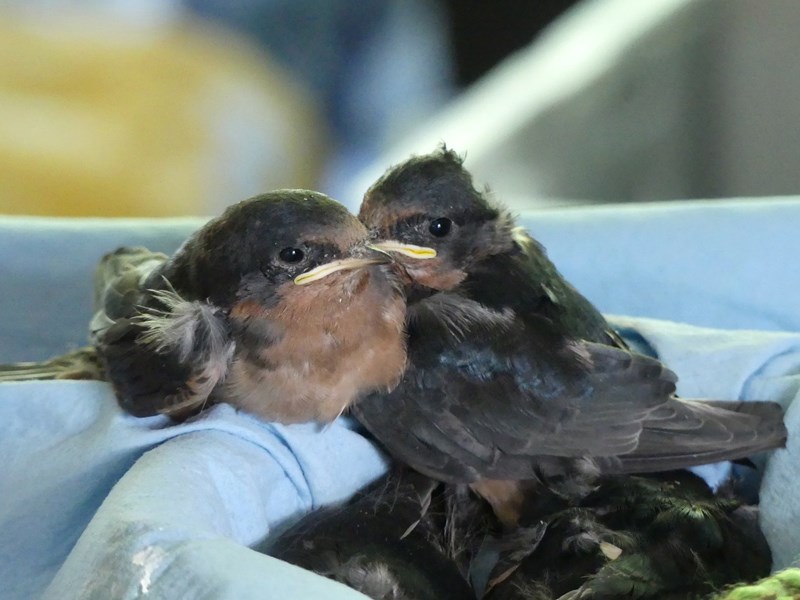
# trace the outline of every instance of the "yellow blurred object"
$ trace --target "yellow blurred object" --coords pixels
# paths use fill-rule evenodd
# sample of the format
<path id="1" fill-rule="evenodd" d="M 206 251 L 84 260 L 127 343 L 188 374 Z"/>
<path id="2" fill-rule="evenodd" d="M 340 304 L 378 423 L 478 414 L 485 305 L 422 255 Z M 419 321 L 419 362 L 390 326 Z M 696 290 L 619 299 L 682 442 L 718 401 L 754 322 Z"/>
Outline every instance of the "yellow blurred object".
<path id="1" fill-rule="evenodd" d="M 276 187 L 314 187 L 322 161 L 323 127 L 315 106 L 306 95 L 264 56 L 234 36 L 190 20 L 144 28 L 117 20 L 75 19 L 32 20 L 0 16 L 0 213 L 73 216 L 165 216 L 209 214 L 234 201 Z"/>

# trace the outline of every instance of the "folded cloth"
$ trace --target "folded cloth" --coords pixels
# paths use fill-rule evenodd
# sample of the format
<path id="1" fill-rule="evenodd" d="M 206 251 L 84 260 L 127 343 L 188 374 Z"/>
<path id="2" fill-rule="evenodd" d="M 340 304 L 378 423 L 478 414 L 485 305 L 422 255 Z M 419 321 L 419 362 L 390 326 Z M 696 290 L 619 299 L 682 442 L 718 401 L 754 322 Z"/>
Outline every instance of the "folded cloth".
<path id="1" fill-rule="evenodd" d="M 604 312 L 648 317 L 715 328 L 800 331 L 800 314 L 793 299 L 800 293 L 800 273 L 795 264 L 795 257 L 800 256 L 800 237 L 796 231 L 800 216 L 800 197 L 620 204 L 528 212 L 522 215 L 521 222 L 548 250 L 550 256 L 561 272 Z"/>
<path id="2" fill-rule="evenodd" d="M 178 425 L 163 417 L 137 419 L 121 412 L 108 385 L 99 382 L 64 382 L 0 384 L 0 419 L 4 431 L 0 441 L 0 577 L 3 598 L 37 598 L 52 580 L 47 596 L 61 598 L 126 597 L 145 592 L 163 598 L 195 598 L 220 587 L 219 597 L 302 597 L 290 591 L 298 586 L 322 590 L 315 575 L 307 585 L 303 571 L 245 549 L 282 523 L 323 504 L 340 501 L 385 471 L 385 458 L 343 418 L 324 429 L 314 425 L 284 426 L 260 422 L 226 405 L 217 406 L 192 421 Z M 318 597 L 336 598 L 338 584 Z M 247 587 L 255 579 L 268 588 L 261 591 Z"/>
<path id="3" fill-rule="evenodd" d="M 247 545 L 281 529 L 315 507 L 342 500 L 385 471 L 385 458 L 344 418 L 323 429 L 313 425 L 284 426 L 262 423 L 223 404 L 180 426 L 160 417 L 137 419 L 121 413 L 107 384 L 88 382 L 35 382 L 0 385 L 0 418 L 5 432 L 0 439 L 0 577 L 7 598 L 127 598 L 146 594 L 152 598 L 359 598 L 356 592 L 248 549 Z M 612 320 L 634 344 L 666 361 L 680 376 L 679 391 L 685 397 L 772 399 L 788 407 L 787 421 L 790 431 L 800 432 L 800 409 L 794 401 L 800 388 L 800 333 L 713 330 L 653 320 L 616 317 Z M 800 543 L 789 526 L 800 510 L 797 470 L 800 443 L 791 436 L 788 448 L 774 452 L 767 464 L 761 496 L 764 529 L 775 553 L 775 566 L 784 566 L 800 555 Z"/>

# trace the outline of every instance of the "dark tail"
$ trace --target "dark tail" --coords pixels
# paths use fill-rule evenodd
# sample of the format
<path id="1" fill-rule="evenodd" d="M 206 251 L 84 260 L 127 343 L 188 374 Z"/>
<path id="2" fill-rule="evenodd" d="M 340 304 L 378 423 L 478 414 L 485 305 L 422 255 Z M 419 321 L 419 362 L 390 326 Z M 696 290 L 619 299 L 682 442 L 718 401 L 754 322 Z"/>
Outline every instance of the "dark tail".
<path id="1" fill-rule="evenodd" d="M 646 420 L 636 449 L 629 455 L 620 456 L 619 471 L 626 473 L 640 473 L 666 471 L 722 461 L 743 459 L 763 451 L 785 447 L 787 431 L 783 422 L 783 410 L 779 404 L 772 402 L 756 402 L 694 401 L 676 399 L 658 410 Z"/>
<path id="2" fill-rule="evenodd" d="M 104 370 L 96 350 L 92 347 L 84 347 L 43 362 L 26 362 L 7 364 L 0 364 L 0 382 L 63 379 L 80 379 L 101 380 L 105 379 Z"/>

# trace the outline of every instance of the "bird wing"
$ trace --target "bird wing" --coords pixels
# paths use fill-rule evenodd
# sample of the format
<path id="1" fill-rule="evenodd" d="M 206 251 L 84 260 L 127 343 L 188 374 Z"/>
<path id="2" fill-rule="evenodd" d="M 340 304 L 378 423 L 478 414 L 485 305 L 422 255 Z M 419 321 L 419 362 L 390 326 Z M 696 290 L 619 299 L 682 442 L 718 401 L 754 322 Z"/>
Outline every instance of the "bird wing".
<path id="1" fill-rule="evenodd" d="M 169 258 L 165 255 L 141 248 L 122 248 L 104 257 L 97 269 L 95 288 L 95 315 L 90 326 L 92 339 L 104 360 L 108 377 L 114 386 L 120 405 L 135 416 L 146 416 L 163 413 L 178 417 L 190 414 L 203 407 L 217 383 L 224 377 L 233 352 L 226 316 L 222 310 L 205 301 L 185 299 L 159 274 Z"/>
<path id="2" fill-rule="evenodd" d="M 763 402 L 687 401 L 669 397 L 661 406 L 646 415 L 635 450 L 605 464 L 604 469 L 625 472 L 652 472 L 745 457 L 764 450 L 783 446 L 786 436 L 781 407 L 775 403 Z M 521 319 L 536 332 L 542 330 L 541 319 L 545 318 L 563 336 L 628 350 L 627 345 L 594 306 L 561 276 L 541 245 L 521 230 L 516 230 L 514 237 L 518 251 L 506 258 L 506 264 L 493 265 L 476 273 L 477 284 L 472 287 L 472 298 L 483 301 L 488 288 L 502 289 L 506 302 L 511 298 Z M 614 393 L 614 385 L 622 384 L 624 393 L 629 393 L 637 387 L 634 380 L 612 381 L 609 389 Z M 517 284 L 510 287 L 499 281 L 490 287 L 481 279 L 510 277 Z M 608 376 L 607 366 L 600 369 L 592 366 L 592 378 Z M 608 350 L 597 345 L 590 352 L 608 354 Z M 595 399 L 603 395 L 601 386 L 592 393 Z M 636 358 L 631 368 L 645 364 L 641 358 Z M 663 370 L 661 376 L 675 380 L 675 376 Z M 658 362 L 650 360 L 651 368 L 658 372 Z M 618 371 L 611 379 L 622 375 Z"/>
<path id="3" fill-rule="evenodd" d="M 165 254 L 151 251 L 143 247 L 122 247 L 105 255 L 96 268 L 94 282 L 94 306 L 95 314 L 90 327 L 90 335 L 95 336 L 99 334 L 106 328 L 120 319 L 130 318 L 138 314 L 143 303 L 147 280 L 155 270 L 161 267 L 167 262 L 168 258 Z"/>
<path id="4" fill-rule="evenodd" d="M 457 480 L 487 477 L 515 479 L 530 477 L 534 456 L 614 456 L 635 450 L 645 417 L 670 399 L 677 377 L 655 360 L 606 345 L 562 338 L 543 320 L 541 331 L 533 331 L 509 310 L 495 311 L 462 297 L 440 294 L 416 304 L 410 322 L 410 364 L 399 386 L 387 395 L 374 395 L 355 406 L 354 412 L 379 440 L 425 473 L 450 474 Z"/>
<path id="5" fill-rule="evenodd" d="M 786 435 L 779 406 L 773 403 L 734 403 L 685 401 L 674 397 L 677 376 L 657 360 L 609 345 L 563 337 L 546 319 L 521 321 L 512 310 L 494 311 L 469 299 L 439 294 L 415 305 L 410 325 L 409 365 L 400 384 L 388 395 L 375 394 L 355 406 L 354 413 L 390 451 L 422 472 L 450 481 L 472 481 L 479 478 L 518 479 L 535 478 L 542 457 L 615 459 L 601 462 L 607 472 L 642 472 L 667 470 L 748 456 L 758 451 L 783 445 Z"/>
<path id="6" fill-rule="evenodd" d="M 608 472 L 638 473 L 657 472 L 722 461 L 742 459 L 763 451 L 784 447 L 787 437 L 781 405 L 775 402 L 753 401 L 744 402 L 707 400 L 683 400 L 675 398 L 650 414 L 644 423 L 637 447 L 634 452 L 620 457 L 618 461 L 608 466 Z"/>
<path id="7" fill-rule="evenodd" d="M 167 260 L 166 256 L 140 247 L 130 248 L 124 247 L 108 254 L 101 260 L 95 273 L 94 304 L 95 313 L 90 324 L 90 338 L 92 345 L 74 350 L 46 361 L 0 365 L 0 381 L 40 380 L 45 379 L 107 379 L 104 362 L 98 354 L 98 343 L 107 329 L 111 326 L 135 315 L 142 300 L 142 281 L 156 268 Z"/>
<path id="8" fill-rule="evenodd" d="M 545 248 L 522 229 L 518 228 L 513 231 L 514 250 L 507 254 L 498 255 L 473 269 L 467 286 L 471 298 L 493 306 L 510 304 L 522 320 L 546 318 L 565 336 L 628 349 L 627 345 L 594 305 L 564 278 L 547 255 Z"/>

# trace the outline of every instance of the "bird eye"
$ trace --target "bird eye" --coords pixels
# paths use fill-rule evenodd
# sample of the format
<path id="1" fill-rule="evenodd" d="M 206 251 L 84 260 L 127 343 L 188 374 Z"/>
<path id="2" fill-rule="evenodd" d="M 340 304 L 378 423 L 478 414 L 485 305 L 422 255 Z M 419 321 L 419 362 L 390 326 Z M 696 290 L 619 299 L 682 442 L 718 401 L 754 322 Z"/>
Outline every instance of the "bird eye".
<path id="1" fill-rule="evenodd" d="M 280 260 L 286 263 L 293 264 L 298 263 L 304 259 L 305 253 L 301 249 L 292 247 L 288 247 L 283 249 L 279 252 L 279 256 Z"/>
<path id="2" fill-rule="evenodd" d="M 450 231 L 452 223 L 451 219 L 445 218 L 437 218 L 430 223 L 429 230 L 431 234 L 437 237 L 443 237 L 447 235 Z"/>

